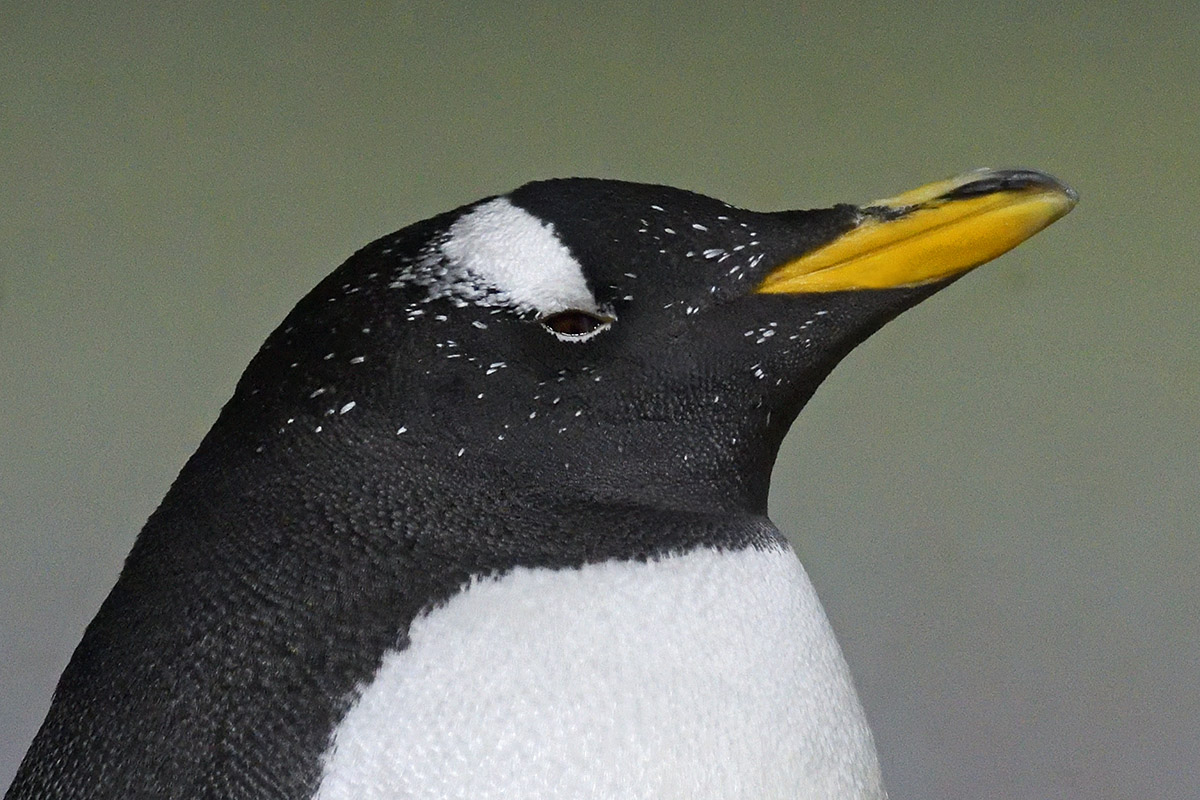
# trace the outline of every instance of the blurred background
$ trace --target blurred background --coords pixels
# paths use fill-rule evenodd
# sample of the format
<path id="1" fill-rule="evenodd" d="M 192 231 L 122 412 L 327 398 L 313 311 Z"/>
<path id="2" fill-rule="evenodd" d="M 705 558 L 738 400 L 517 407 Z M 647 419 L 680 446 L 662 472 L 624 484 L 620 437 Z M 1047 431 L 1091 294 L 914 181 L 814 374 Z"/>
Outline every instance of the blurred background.
<path id="1" fill-rule="evenodd" d="M 986 798 L 1192 798 L 1200 796 L 1200 219 L 1200 48 L 1200 4 L 1040 3 L 676 3 L 647 8 L 635 3 L 329 3 L 81 4 L 8 2 L 0 13 L 0 570 L 0 787 L 6 786 L 47 708 L 59 672 L 111 584 L 138 530 L 211 423 L 258 344 L 316 281 L 367 241 L 445 209 L 546 176 L 591 175 L 672 184 L 761 210 L 868 201 L 976 166 L 1028 166 L 1051 172 L 1081 191 L 1081 205 L 1063 221 L 894 322 L 847 358 L 800 417 L 776 468 L 771 515 L 791 535 L 822 596 L 859 684 L 894 800 Z"/>

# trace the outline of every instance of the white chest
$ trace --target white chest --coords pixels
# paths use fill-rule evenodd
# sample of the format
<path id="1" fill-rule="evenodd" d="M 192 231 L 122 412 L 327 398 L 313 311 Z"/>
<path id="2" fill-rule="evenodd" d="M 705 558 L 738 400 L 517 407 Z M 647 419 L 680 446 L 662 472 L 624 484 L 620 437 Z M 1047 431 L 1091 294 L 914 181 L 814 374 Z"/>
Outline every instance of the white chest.
<path id="1" fill-rule="evenodd" d="M 613 798 L 884 798 L 874 747 L 842 656 L 804 570 L 789 548 L 719 552 L 705 549 L 648 563 L 610 562 L 570 570 L 518 569 L 498 579 L 479 580 L 439 608 L 412 623 L 409 648 L 389 654 L 337 728 L 325 760 L 317 800 Z"/>

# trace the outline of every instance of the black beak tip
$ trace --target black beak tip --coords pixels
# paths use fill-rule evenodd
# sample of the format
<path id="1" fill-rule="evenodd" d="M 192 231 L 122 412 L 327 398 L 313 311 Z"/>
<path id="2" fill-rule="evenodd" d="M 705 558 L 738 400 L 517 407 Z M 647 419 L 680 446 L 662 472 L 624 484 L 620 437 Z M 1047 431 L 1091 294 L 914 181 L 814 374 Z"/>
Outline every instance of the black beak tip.
<path id="1" fill-rule="evenodd" d="M 1002 192 L 1014 192 L 1034 190 L 1047 190 L 1059 192 L 1066 196 L 1072 205 L 1078 201 L 1078 193 L 1073 189 L 1052 176 L 1039 171 L 1024 169 L 1010 169 L 1006 170 L 980 170 L 978 178 L 967 182 L 942 195 L 940 199 L 960 199 Z"/>

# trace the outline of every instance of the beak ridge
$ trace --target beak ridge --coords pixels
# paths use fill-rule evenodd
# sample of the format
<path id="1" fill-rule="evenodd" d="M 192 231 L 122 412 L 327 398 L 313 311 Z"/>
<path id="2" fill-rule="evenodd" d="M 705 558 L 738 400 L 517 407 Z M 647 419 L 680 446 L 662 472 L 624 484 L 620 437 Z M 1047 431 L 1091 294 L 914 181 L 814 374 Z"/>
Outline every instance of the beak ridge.
<path id="1" fill-rule="evenodd" d="M 914 287 L 954 278 L 1006 252 L 1069 212 L 1079 199 L 1075 191 L 1053 177 L 1038 171 L 980 169 L 860 206 L 857 224 L 838 238 L 773 269 L 756 288 L 757 293 L 814 293 L 851 290 Z"/>

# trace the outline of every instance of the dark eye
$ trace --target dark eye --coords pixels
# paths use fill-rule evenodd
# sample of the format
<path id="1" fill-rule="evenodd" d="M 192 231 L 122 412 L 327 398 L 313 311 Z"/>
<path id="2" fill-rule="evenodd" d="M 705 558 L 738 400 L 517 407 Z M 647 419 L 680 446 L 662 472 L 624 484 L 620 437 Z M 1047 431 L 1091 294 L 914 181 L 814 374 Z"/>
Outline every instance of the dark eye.
<path id="1" fill-rule="evenodd" d="M 582 341 L 607 327 L 611 323 L 611 319 L 586 311 L 572 309 L 551 314 L 540 318 L 539 322 L 560 339 L 575 341 Z"/>

